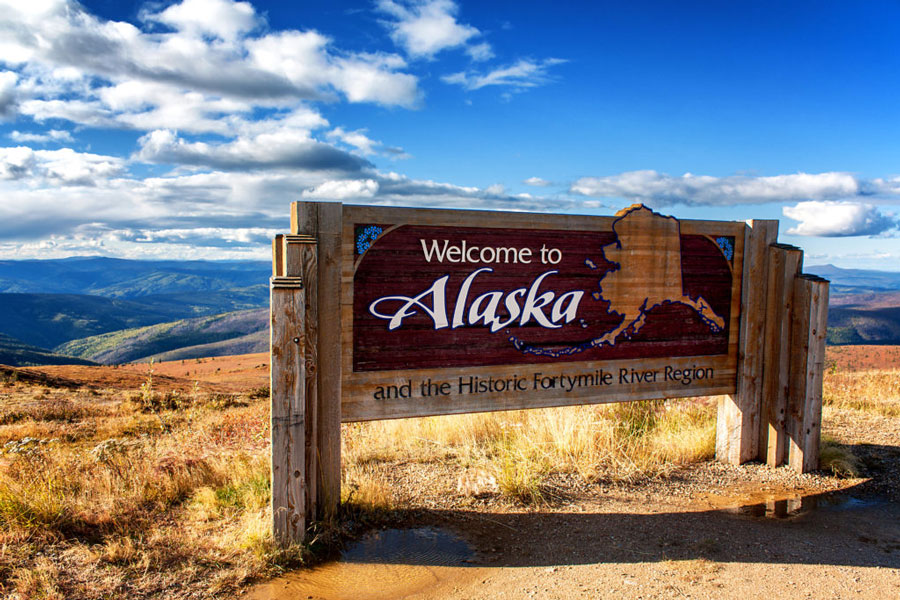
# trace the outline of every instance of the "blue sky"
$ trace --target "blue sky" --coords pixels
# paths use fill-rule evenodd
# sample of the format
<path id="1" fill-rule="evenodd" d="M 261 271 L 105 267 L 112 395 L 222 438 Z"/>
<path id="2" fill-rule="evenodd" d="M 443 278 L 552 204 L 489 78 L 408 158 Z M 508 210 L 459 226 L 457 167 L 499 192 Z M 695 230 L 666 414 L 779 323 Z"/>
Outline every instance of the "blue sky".
<path id="1" fill-rule="evenodd" d="M 34 258 L 94 254 L 139 258 L 267 258 L 270 236 L 287 229 L 289 201 L 303 198 L 389 205 L 504 209 L 608 215 L 636 201 L 684 219 L 781 219 L 781 241 L 804 247 L 808 263 L 900 271 L 900 103 L 900 5 L 894 2 L 642 2 L 550 3 L 375 0 L 370 2 L 234 2 L 227 0 L 164 2 L 0 1 L 0 258 Z"/>

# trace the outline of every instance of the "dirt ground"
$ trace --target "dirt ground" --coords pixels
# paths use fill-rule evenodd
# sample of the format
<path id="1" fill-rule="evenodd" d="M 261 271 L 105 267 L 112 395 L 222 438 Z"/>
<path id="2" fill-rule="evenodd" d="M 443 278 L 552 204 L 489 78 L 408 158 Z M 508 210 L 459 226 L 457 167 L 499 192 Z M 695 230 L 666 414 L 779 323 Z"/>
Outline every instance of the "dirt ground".
<path id="1" fill-rule="evenodd" d="M 686 468 L 668 480 L 644 482 L 639 485 L 591 486 L 561 479 L 552 483 L 557 492 L 553 505 L 525 510 L 483 498 L 462 509 L 454 498 L 454 472 L 423 472 L 423 465 L 397 465 L 397 484 L 415 488 L 418 481 L 439 482 L 407 499 L 412 509 L 399 511 L 386 528 L 430 528 L 464 541 L 471 552 L 449 556 L 430 546 L 419 552 L 386 548 L 363 560 L 337 561 L 271 581 L 250 590 L 249 597 L 258 600 L 305 598 L 313 600 L 447 599 L 694 598 L 741 598 L 883 599 L 900 597 L 900 443 L 897 419 L 869 420 L 841 413 L 826 428 L 834 438 L 854 440 L 850 448 L 861 460 L 864 477 L 844 480 L 823 474 L 802 475 L 754 464 L 737 467 L 708 462 Z"/>
<path id="2" fill-rule="evenodd" d="M 343 559 L 262 584 L 249 591 L 252 599 L 373 600 L 404 598 L 421 600 L 622 598 L 631 599 L 875 599 L 900 598 L 900 418 L 847 410 L 825 409 L 822 432 L 854 455 L 859 463 L 859 477 L 848 479 L 825 473 L 798 475 L 786 468 L 772 469 L 756 463 L 737 467 L 711 462 L 690 465 L 666 479 L 614 485 L 589 485 L 576 477 L 554 476 L 547 489 L 550 505 L 528 508 L 507 504 L 489 496 L 461 499 L 459 467 L 396 463 L 392 469 L 392 488 L 403 491 L 402 506 L 383 532 L 424 527 L 464 542 L 469 553 L 447 553 L 432 545 L 421 550 L 386 547 L 377 549 L 363 559 L 353 558 L 354 546 L 349 546 Z M 830 355 L 842 369 L 897 368 L 892 359 L 897 349 L 863 347 Z"/>

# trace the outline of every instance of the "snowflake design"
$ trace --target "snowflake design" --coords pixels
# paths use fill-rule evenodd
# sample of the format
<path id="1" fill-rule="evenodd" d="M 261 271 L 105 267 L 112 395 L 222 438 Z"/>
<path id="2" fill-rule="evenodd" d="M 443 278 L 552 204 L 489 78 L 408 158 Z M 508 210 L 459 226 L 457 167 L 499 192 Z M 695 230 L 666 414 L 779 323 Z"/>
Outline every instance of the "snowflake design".
<path id="1" fill-rule="evenodd" d="M 356 252 L 360 255 L 364 254 L 371 246 L 374 241 L 382 234 L 383 230 L 382 228 L 375 225 L 369 225 L 369 226 L 357 228 L 356 245 Z"/>
<path id="2" fill-rule="evenodd" d="M 724 237 L 724 236 L 716 239 L 715 241 L 722 251 L 725 257 L 728 261 L 732 261 L 734 252 L 733 241 L 732 237 Z"/>

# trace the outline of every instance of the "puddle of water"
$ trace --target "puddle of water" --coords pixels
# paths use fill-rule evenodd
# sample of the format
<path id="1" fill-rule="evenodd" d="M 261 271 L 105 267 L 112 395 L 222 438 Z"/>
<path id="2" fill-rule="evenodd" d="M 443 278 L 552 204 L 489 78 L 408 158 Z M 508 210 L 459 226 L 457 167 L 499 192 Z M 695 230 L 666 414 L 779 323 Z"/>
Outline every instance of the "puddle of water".
<path id="1" fill-rule="evenodd" d="M 738 490 L 732 493 L 710 495 L 705 498 L 714 508 L 735 514 L 757 518 L 789 519 L 818 510 L 850 510 L 867 508 L 876 505 L 875 501 L 861 499 L 837 492 L 812 494 L 788 490 L 768 490 L 756 491 Z"/>
<path id="2" fill-rule="evenodd" d="M 374 600 L 399 599 L 441 582 L 473 556 L 474 552 L 465 541 L 445 531 L 429 527 L 414 529 L 389 529 L 370 533 L 344 551 L 339 560 L 311 569 L 292 573 L 257 587 L 247 597 L 253 600 Z"/>

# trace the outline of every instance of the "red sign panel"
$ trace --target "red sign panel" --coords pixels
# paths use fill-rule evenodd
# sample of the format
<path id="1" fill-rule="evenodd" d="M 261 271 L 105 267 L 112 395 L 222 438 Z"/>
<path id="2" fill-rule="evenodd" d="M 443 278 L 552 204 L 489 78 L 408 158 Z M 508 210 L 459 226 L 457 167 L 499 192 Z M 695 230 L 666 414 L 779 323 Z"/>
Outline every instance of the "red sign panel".
<path id="1" fill-rule="evenodd" d="M 352 370 L 358 372 L 656 358 L 724 355 L 728 353 L 734 292 L 734 236 L 682 233 L 678 220 L 641 208 L 625 212 L 608 231 L 582 231 L 356 223 L 353 284 Z"/>

